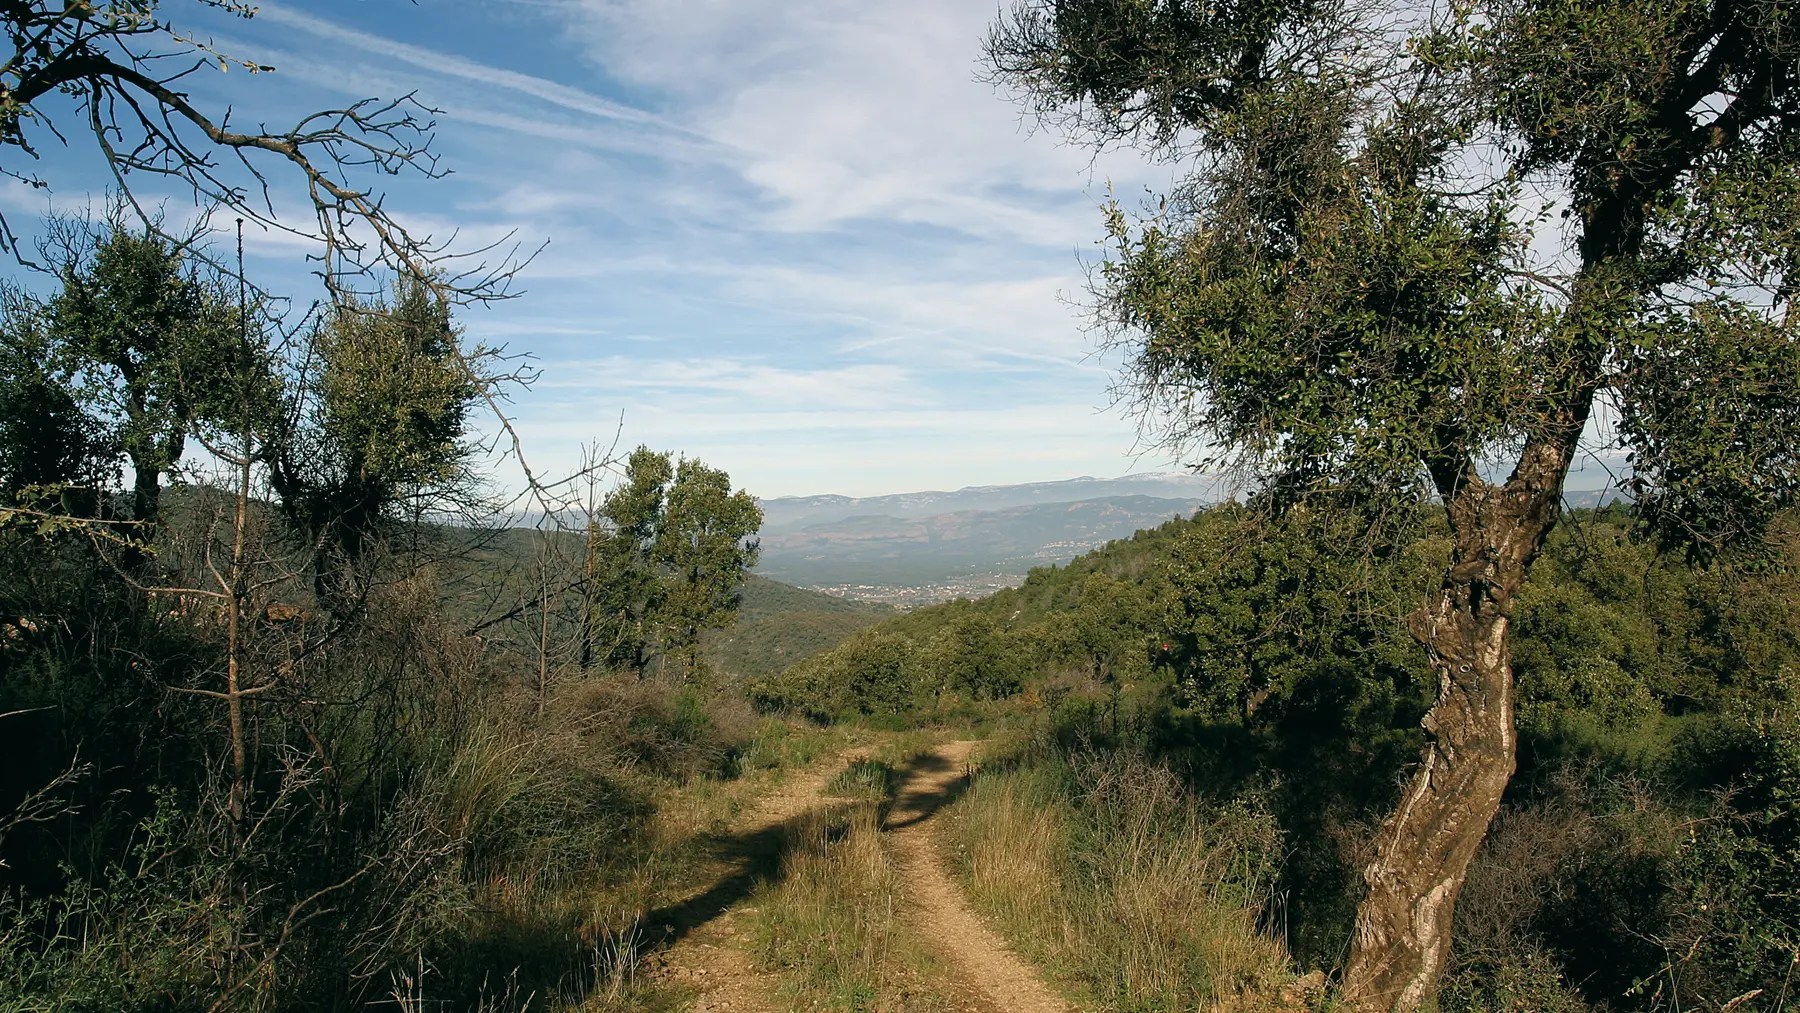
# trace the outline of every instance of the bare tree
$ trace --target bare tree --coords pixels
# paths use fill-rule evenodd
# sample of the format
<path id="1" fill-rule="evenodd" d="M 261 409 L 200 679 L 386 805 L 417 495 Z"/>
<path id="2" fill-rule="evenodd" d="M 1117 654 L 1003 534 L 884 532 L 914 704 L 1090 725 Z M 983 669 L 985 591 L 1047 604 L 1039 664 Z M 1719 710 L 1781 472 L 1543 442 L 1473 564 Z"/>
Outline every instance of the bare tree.
<path id="1" fill-rule="evenodd" d="M 39 189 L 51 182 L 19 164 L 21 154 L 35 161 L 44 136 L 65 144 L 77 130 L 91 135 L 97 153 L 114 175 L 121 193 L 135 204 L 132 174 L 148 174 L 187 184 L 201 206 L 218 206 L 265 227 L 311 238 L 321 243 L 321 275 L 333 291 L 365 289 L 369 280 L 391 272 L 424 277 L 452 263 L 462 268 L 435 273 L 439 293 L 473 301 L 504 297 L 517 262 L 506 257 L 491 265 L 480 250 L 457 254 L 445 240 L 411 231 L 388 209 L 382 191 L 355 178 L 379 181 L 411 173 L 432 179 L 446 174 L 432 150 L 436 111 L 411 95 L 370 99 L 305 115 L 289 127 L 236 128 L 231 109 L 209 114 L 183 88 L 197 74 L 238 69 L 257 75 L 276 68 L 228 54 L 167 18 L 168 3 L 33 0 L 0 5 L 0 19 L 14 48 L 0 69 L 0 145 L 14 153 L 0 171 Z M 271 188 L 276 170 L 288 171 L 308 195 L 314 214 L 309 226 L 278 219 Z M 188 0 L 249 21 L 257 8 L 240 0 Z M 24 257 L 17 235 L 0 216 L 0 249 Z"/>

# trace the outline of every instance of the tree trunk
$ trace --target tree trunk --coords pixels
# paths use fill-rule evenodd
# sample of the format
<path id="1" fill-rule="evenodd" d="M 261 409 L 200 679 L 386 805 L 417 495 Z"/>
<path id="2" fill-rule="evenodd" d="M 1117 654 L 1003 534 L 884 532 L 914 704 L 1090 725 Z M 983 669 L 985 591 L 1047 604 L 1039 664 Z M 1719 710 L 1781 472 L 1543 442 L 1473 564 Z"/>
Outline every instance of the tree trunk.
<path id="1" fill-rule="evenodd" d="M 124 546 L 121 556 L 121 564 L 125 570 L 133 572 L 143 571 L 148 567 L 151 556 L 148 548 L 154 544 L 160 513 L 161 469 L 148 455 L 134 453 L 128 455 L 133 469 L 132 518 L 135 523 L 131 533 L 132 540 Z"/>
<path id="2" fill-rule="evenodd" d="M 1411 619 L 1412 633 L 1423 645 L 1438 682 L 1437 699 L 1422 721 L 1430 740 L 1398 806 L 1376 834 L 1374 856 L 1363 872 L 1369 889 L 1357 915 L 1342 991 L 1358 1011 L 1412 1013 L 1433 995 L 1449 954 L 1455 900 L 1515 767 L 1514 691 L 1510 639 L 1511 602 L 1556 518 L 1573 441 L 1558 441 L 1528 445 L 1514 474 L 1503 487 L 1484 483 L 1467 463 L 1435 476 L 1447 502 L 1454 543 L 1452 562 L 1439 591 Z"/>

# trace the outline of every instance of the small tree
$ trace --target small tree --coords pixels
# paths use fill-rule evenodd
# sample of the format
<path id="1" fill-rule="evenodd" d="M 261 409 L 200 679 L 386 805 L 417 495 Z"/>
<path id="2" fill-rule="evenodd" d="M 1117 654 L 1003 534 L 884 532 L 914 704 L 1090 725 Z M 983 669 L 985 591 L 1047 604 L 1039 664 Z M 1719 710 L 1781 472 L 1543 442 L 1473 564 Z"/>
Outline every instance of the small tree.
<path id="1" fill-rule="evenodd" d="M 746 491 L 731 492 L 729 474 L 694 460 L 673 461 L 671 455 L 640 447 L 627 460 L 625 481 L 605 498 L 600 514 L 605 524 L 591 524 L 588 537 L 587 602 L 584 608 L 583 668 L 595 657 L 643 673 L 654 648 L 682 660 L 689 678 L 699 672 L 699 638 L 704 631 L 733 621 L 744 581 L 757 556 L 756 533 L 762 521 L 761 508 Z"/>
<path id="2" fill-rule="evenodd" d="M 1103 682 L 1116 683 L 1115 667 L 1139 656 L 1146 657 L 1146 632 L 1149 604 L 1140 585 L 1115 579 L 1103 573 L 1092 573 L 1082 585 L 1080 601 L 1071 619 L 1072 646 L 1089 667 L 1092 675 Z"/>
<path id="3" fill-rule="evenodd" d="M 1701 557 L 1753 538 L 1800 490 L 1800 347 L 1791 310 L 1800 258 L 1800 5 L 1782 0 L 1477 0 L 1445 6 L 1300 0 L 1021 0 L 990 34 L 990 65 L 1042 115 L 1070 122 L 1102 144 L 1136 142 L 1191 168 L 1173 196 L 1142 221 L 1115 205 L 1107 213 L 1111 250 L 1097 284 L 1099 319 L 1128 351 L 1134 400 L 1168 443 L 1250 471 L 1278 504 L 1329 495 L 1378 515 L 1411 506 L 1424 487 L 1446 508 L 1452 561 L 1410 624 L 1438 682 L 1420 765 L 1375 840 L 1343 978 L 1345 997 L 1358 1008 L 1412 1010 L 1430 1002 L 1448 953 L 1456 895 L 1515 766 L 1511 617 L 1514 598 L 1560 512 L 1564 482 L 1598 407 L 1605 406 L 1642 516 Z"/>
<path id="4" fill-rule="evenodd" d="M 485 379 L 468 368 L 485 354 L 481 348 L 465 354 L 448 304 L 421 281 L 402 275 L 390 301 L 356 301 L 335 308 L 315 330 L 307 354 L 287 391 L 286 430 L 266 449 L 272 479 L 285 513 L 314 549 L 317 592 L 322 603 L 341 611 L 360 599 L 360 573 L 377 539 L 403 502 L 444 497 L 467 483 L 467 421 Z"/>
<path id="5" fill-rule="evenodd" d="M 50 335 L 79 378 L 91 388 L 89 399 L 132 468 L 132 513 L 144 542 L 154 537 L 165 476 L 178 467 L 194 426 L 205 416 L 228 412 L 232 394 L 223 383 L 238 342 L 235 309 L 216 278 L 206 277 L 185 251 L 152 231 L 132 231 L 117 214 L 97 229 L 72 219 L 51 220 L 62 288 L 47 306 Z"/>
<path id="6" fill-rule="evenodd" d="M 640 446 L 626 462 L 625 481 L 603 499 L 599 521 L 589 524 L 580 668 L 587 669 L 596 658 L 610 665 L 621 665 L 641 674 L 648 663 L 653 639 L 654 618 L 661 605 L 663 588 L 652 554 L 663 527 L 667 487 L 674 474 L 669 455 Z"/>
<path id="7" fill-rule="evenodd" d="M 688 679 L 700 675 L 699 644 L 702 631 L 726 625 L 734 620 L 747 573 L 757 560 L 759 548 L 756 536 L 764 513 L 748 491 L 732 492 L 729 475 L 695 460 L 680 460 L 668 494 L 666 512 L 655 544 L 654 557 L 667 573 L 659 620 L 667 652 L 683 658 Z"/>

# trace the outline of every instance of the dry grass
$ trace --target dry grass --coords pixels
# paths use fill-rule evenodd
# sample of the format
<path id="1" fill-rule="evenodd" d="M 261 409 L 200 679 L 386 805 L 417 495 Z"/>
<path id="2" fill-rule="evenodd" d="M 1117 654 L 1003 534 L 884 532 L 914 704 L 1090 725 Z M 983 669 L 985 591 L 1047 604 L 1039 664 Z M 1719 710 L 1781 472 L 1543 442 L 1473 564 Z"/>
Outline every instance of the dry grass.
<path id="1" fill-rule="evenodd" d="M 796 823 L 790 832 L 779 879 L 756 897 L 756 958 L 763 967 L 787 972 L 788 999 L 795 1008 L 822 1008 L 852 1011 L 943 1009 L 942 1000 L 922 984 L 929 976 L 929 958 L 907 935 L 900 919 L 901 883 L 879 831 L 881 804 L 867 798 L 855 803 L 817 808 Z"/>
<path id="2" fill-rule="evenodd" d="M 956 834 L 973 901 L 1013 942 L 1053 972 L 1080 983 L 1103 1008 L 1146 1013 L 1250 1005 L 1292 978 L 1282 944 L 1258 928 L 1259 916 L 1279 853 L 1279 836 L 1271 819 L 1249 806 L 1204 808 L 1165 770 L 1133 757 L 1088 757 L 1052 760 L 981 775 L 957 807 Z"/>

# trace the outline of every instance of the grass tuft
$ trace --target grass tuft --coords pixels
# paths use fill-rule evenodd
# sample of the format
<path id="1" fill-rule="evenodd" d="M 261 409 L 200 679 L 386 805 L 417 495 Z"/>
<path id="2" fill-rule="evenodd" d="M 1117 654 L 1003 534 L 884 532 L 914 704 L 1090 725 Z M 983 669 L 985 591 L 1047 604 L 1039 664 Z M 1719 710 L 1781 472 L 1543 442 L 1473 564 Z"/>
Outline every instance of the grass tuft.
<path id="1" fill-rule="evenodd" d="M 880 830 L 879 802 L 867 800 L 851 804 L 820 807 L 791 826 L 779 880 L 757 898 L 756 956 L 762 967 L 789 972 L 793 1004 L 852 1012 L 933 1006 L 934 998 L 918 991 L 927 958 L 910 942 L 900 922 L 900 879 L 885 849 Z M 885 769 L 882 765 L 868 764 L 849 771 Z"/>

